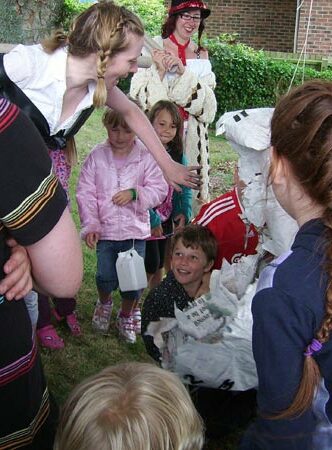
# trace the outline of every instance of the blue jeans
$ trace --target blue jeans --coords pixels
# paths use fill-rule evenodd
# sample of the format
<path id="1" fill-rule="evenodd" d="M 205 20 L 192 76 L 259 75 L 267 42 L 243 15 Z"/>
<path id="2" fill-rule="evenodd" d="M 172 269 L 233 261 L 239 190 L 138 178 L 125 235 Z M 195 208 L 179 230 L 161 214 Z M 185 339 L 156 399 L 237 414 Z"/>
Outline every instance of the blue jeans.
<path id="1" fill-rule="evenodd" d="M 121 241 L 99 240 L 97 244 L 97 263 L 96 284 L 98 289 L 104 293 L 109 294 L 118 288 L 119 284 L 116 269 L 116 262 L 118 257 L 118 253 L 129 250 L 133 247 L 133 239 Z M 130 291 L 124 292 L 120 291 L 121 297 L 130 300 L 138 300 L 141 296 L 143 291 L 142 289 L 137 291 Z M 145 240 L 134 240 L 134 248 L 141 257 L 145 258 Z"/>

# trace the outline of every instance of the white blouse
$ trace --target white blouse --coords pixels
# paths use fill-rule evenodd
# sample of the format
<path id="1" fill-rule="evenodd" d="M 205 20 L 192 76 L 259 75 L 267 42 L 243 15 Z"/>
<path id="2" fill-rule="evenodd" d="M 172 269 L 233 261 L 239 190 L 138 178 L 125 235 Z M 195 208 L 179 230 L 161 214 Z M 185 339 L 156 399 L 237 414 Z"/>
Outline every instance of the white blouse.
<path id="1" fill-rule="evenodd" d="M 75 122 L 81 111 L 93 105 L 93 96 L 96 86 L 96 82 L 89 83 L 87 93 L 77 107 L 74 113 L 61 124 L 60 119 L 63 103 L 63 97 L 66 90 L 66 74 L 67 52 L 67 48 L 60 48 L 50 54 L 46 53 L 40 44 L 27 46 L 20 44 L 4 56 L 4 64 L 5 70 L 8 76 L 27 96 L 35 105 L 43 115 L 49 124 L 51 136 L 55 134 L 60 130 L 65 130 L 70 128 Z"/>

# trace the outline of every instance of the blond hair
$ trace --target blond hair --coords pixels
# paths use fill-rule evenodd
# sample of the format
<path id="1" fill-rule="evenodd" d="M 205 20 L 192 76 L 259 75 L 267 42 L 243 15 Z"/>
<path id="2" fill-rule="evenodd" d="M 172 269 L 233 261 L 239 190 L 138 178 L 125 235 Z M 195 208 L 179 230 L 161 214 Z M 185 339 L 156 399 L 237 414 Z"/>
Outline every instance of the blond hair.
<path id="1" fill-rule="evenodd" d="M 125 363 L 110 367 L 84 381 L 73 390 L 63 408 L 55 442 L 54 450 L 200 450 L 203 446 L 203 425 L 200 417 L 195 409 L 188 393 L 176 375 L 151 364 L 143 363 Z"/>
<path id="2" fill-rule="evenodd" d="M 98 79 L 93 101 L 95 107 L 103 106 L 106 102 L 107 92 L 104 77 L 108 58 L 124 50 L 128 47 L 128 33 L 132 33 L 139 36 L 144 36 L 144 28 L 139 18 L 133 13 L 124 7 L 116 5 L 112 2 L 106 2 L 102 1 L 92 5 L 79 15 L 74 21 L 68 36 L 63 32 L 58 30 L 49 38 L 43 41 L 43 47 L 46 52 L 53 53 L 56 49 L 68 45 L 68 52 L 74 56 L 84 57 L 97 52 L 97 73 Z"/>

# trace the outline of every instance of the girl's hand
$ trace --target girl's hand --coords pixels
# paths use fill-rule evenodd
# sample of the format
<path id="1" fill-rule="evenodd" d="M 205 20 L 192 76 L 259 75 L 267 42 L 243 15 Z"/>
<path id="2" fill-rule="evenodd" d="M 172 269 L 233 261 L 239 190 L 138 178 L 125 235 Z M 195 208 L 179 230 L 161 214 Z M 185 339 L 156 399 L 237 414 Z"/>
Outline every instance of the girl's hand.
<path id="1" fill-rule="evenodd" d="M 209 292 L 210 290 L 210 284 L 211 272 L 208 272 L 203 274 L 202 280 L 201 284 L 196 293 L 195 298 L 197 298 Z"/>
<path id="2" fill-rule="evenodd" d="M 178 231 L 182 229 L 185 225 L 185 216 L 183 214 L 179 214 L 173 218 L 173 220 L 175 227 L 175 231 Z"/>
<path id="3" fill-rule="evenodd" d="M 151 236 L 156 237 L 162 237 L 163 235 L 163 230 L 161 225 L 158 226 L 151 229 Z"/>
<path id="4" fill-rule="evenodd" d="M 96 232 L 91 232 L 87 234 L 85 238 L 86 245 L 91 249 L 94 249 L 96 245 L 99 240 L 100 236 L 100 234 Z"/>
<path id="5" fill-rule="evenodd" d="M 181 187 L 178 185 L 183 185 L 196 190 L 199 190 L 200 185 L 202 184 L 201 180 L 201 176 L 196 172 L 202 168 L 199 166 L 185 166 L 170 159 L 163 166 L 163 173 L 166 180 L 176 191 L 181 192 Z"/>
<path id="6" fill-rule="evenodd" d="M 126 205 L 133 200 L 133 194 L 131 190 L 129 188 L 128 190 L 124 190 L 119 192 L 113 196 L 112 200 L 115 205 L 120 206 L 124 206 Z"/>
<path id="7" fill-rule="evenodd" d="M 11 255 L 9 259 L 5 264 L 3 268 L 4 272 L 6 275 L 4 279 L 0 283 L 0 294 L 6 296 L 7 300 L 11 300 L 13 299 L 17 300 L 23 297 L 32 289 L 33 285 L 32 281 L 30 260 L 26 251 L 25 248 L 17 244 L 16 240 L 11 238 L 7 241 L 7 245 L 11 248 Z"/>

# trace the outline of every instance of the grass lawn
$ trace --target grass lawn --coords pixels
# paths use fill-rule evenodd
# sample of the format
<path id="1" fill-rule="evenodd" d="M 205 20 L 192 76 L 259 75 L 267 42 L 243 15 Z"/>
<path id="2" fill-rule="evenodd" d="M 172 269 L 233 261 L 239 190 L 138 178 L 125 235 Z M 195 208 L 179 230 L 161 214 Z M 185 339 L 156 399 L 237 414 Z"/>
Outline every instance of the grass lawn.
<path id="1" fill-rule="evenodd" d="M 96 263 L 95 253 L 82 244 L 84 255 L 84 279 L 77 298 L 78 304 L 77 308 L 79 320 L 84 334 L 80 337 L 73 338 L 64 324 L 60 323 L 56 328 L 65 341 L 65 349 L 60 351 L 50 351 L 42 349 L 42 357 L 50 388 L 61 405 L 72 387 L 86 377 L 97 372 L 106 366 L 125 361 L 152 361 L 146 353 L 142 340 L 139 338 L 136 344 L 130 345 L 118 340 L 114 322 L 116 313 L 113 311 L 113 321 L 109 336 L 103 336 L 93 333 L 91 327 L 91 320 L 97 293 L 94 280 Z M 233 170 L 237 157 L 223 138 L 213 136 L 215 131 L 211 132 L 210 149 L 212 165 L 211 173 L 212 197 L 219 195 L 229 189 L 232 184 Z M 80 167 L 86 156 L 96 144 L 106 138 L 106 132 L 101 123 L 102 111 L 97 111 L 92 115 L 79 133 L 76 141 L 79 154 L 78 165 L 74 168 L 71 180 L 71 192 L 72 210 L 75 221 L 79 229 L 79 222 L 75 197 L 75 190 Z M 232 450 L 236 449 L 237 436 L 235 435 L 222 442 L 210 442 L 205 448 L 211 450 Z M 116 310 L 119 305 L 119 297 L 115 297 Z"/>

